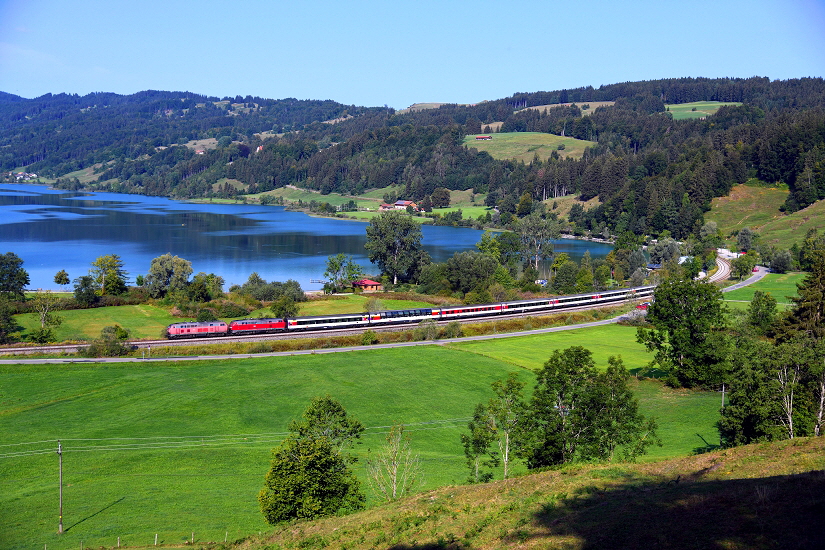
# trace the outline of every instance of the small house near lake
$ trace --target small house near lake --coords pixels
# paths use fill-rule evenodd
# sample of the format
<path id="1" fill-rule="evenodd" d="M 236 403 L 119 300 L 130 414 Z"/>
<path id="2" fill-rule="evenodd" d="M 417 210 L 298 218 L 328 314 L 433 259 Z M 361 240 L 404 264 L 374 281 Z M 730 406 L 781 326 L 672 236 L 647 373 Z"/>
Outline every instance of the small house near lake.
<path id="1" fill-rule="evenodd" d="M 375 292 L 383 290 L 382 284 L 378 282 L 368 279 L 361 279 L 353 282 L 352 281 L 352 285 L 355 289 L 359 289 L 364 292 Z"/>

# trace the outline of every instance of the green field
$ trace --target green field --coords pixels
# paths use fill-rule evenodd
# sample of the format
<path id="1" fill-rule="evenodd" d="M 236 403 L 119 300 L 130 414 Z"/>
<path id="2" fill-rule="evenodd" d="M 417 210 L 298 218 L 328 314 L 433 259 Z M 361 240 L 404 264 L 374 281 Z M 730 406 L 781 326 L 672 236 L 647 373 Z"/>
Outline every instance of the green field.
<path id="1" fill-rule="evenodd" d="M 467 472 L 458 438 L 474 405 L 490 398 L 490 383 L 512 371 L 520 372 L 529 389 L 532 385 L 531 371 L 539 368 L 554 350 L 580 344 L 592 351 L 598 367 L 604 367 L 608 356 L 618 354 L 632 373 L 637 373 L 651 358 L 636 341 L 634 327 L 610 325 L 548 334 L 392 350 L 371 350 L 354 353 L 189 362 L 0 366 L 0 518 L 0 548 L 66 548 L 115 546 L 120 536 L 122 545 L 151 545 L 157 532 L 159 544 L 184 544 L 195 533 L 195 542 L 233 540 L 270 529 L 261 518 L 255 498 L 269 464 L 269 450 L 282 439 L 289 420 L 298 416 L 313 396 L 330 393 L 369 428 L 359 448 L 358 476 L 365 480 L 363 464 L 369 449 L 377 449 L 389 424 L 406 423 L 425 470 L 424 489 L 465 482 Z M 722 399 L 718 393 L 668 389 L 656 380 L 632 379 L 630 383 L 644 414 L 656 416 L 664 447 L 654 447 L 644 461 L 683 455 L 718 443 L 715 423 Z M 802 274 L 770 275 L 752 287 L 727 294 L 726 299 L 748 299 L 757 288 L 779 296 L 794 288 Z M 53 450 L 59 437 L 64 445 L 64 536 L 56 536 L 57 460 Z M 333 301 L 356 307 L 361 295 Z M 41 450 L 43 454 L 16 454 Z"/>
<path id="2" fill-rule="evenodd" d="M 501 160 L 509 159 L 522 160 L 527 163 L 531 162 L 536 155 L 543 160 L 547 160 L 555 150 L 561 157 L 581 158 L 586 147 L 596 146 L 595 142 L 537 132 L 508 132 L 491 134 L 492 140 L 477 141 L 474 135 L 469 135 L 464 138 L 464 145 L 482 151 L 488 152 L 494 159 Z M 559 145 L 565 145 L 563 150 L 558 149 Z"/>
<path id="3" fill-rule="evenodd" d="M 665 107 L 671 114 L 674 120 L 679 120 L 699 118 L 703 118 L 714 114 L 718 111 L 720 107 L 730 105 L 737 106 L 742 104 L 739 102 L 698 101 L 694 102 L 679 104 L 666 104 Z"/>
<path id="4" fill-rule="evenodd" d="M 156 532 L 164 543 L 183 543 L 195 531 L 196 541 L 222 540 L 228 530 L 230 539 L 267 529 L 254 501 L 268 466 L 268 451 L 281 439 L 289 420 L 299 415 L 312 396 L 331 393 L 370 428 L 358 452 L 362 457 L 381 444 L 385 426 L 400 422 L 409 425 L 413 448 L 420 453 L 425 471 L 425 488 L 463 482 L 467 475 L 458 436 L 475 404 L 490 397 L 489 383 L 517 369 L 530 386 L 531 375 L 520 364 L 536 368 L 554 349 L 575 343 L 594 349 L 600 366 L 608 352 L 604 342 L 627 341 L 621 352 L 629 369 L 647 361 L 630 327 L 606 327 L 566 334 L 552 334 L 487 343 L 421 347 L 414 350 L 373 350 L 347 354 L 154 364 L 146 363 L 0 367 L 0 415 L 3 419 L 0 453 L 0 546 L 7 548 L 70 548 L 115 545 L 118 535 L 123 545 L 151 544 Z M 667 391 L 656 381 L 632 382 L 646 414 L 657 414 L 665 447 L 653 449 L 653 456 L 684 455 L 715 437 L 714 423 L 718 406 L 716 394 Z M 65 535 L 56 537 L 57 462 L 53 450 L 57 437 L 64 441 Z M 6 454 L 42 448 L 47 454 L 15 457 Z M 519 357 L 507 357 L 508 350 L 521 350 Z M 363 478 L 363 460 L 357 474 Z M 30 446 L 18 443 L 44 441 Z"/>
<path id="5" fill-rule="evenodd" d="M 137 339 L 157 339 L 169 324 L 184 320 L 170 314 L 167 309 L 147 304 L 142 305 L 122 306 L 76 310 L 60 311 L 56 314 L 63 318 L 63 323 L 54 330 L 56 341 L 90 340 L 99 337 L 102 327 L 118 324 L 131 331 L 131 337 Z M 15 320 L 23 329 L 24 334 L 30 332 L 39 326 L 39 316 L 35 313 L 15 315 Z"/>
<path id="6" fill-rule="evenodd" d="M 354 198 L 336 193 L 332 193 L 324 195 L 318 192 L 298 188 L 282 187 L 277 189 L 263 193 L 248 195 L 249 197 L 259 200 L 261 196 L 266 195 L 277 197 L 281 197 L 288 202 L 297 202 L 300 200 L 307 204 L 313 200 L 319 203 L 325 202 L 333 206 L 339 206 L 347 203 L 351 200 L 354 200 L 359 208 L 370 208 L 376 210 L 380 204 L 380 199 L 376 199 L 361 197 Z"/>
<path id="7" fill-rule="evenodd" d="M 788 297 L 797 295 L 797 284 L 802 282 L 806 275 L 805 273 L 793 272 L 794 273 L 776 274 L 768 274 L 761 280 L 757 283 L 749 286 L 728 292 L 723 294 L 724 300 L 737 301 L 751 301 L 756 290 L 769 293 L 776 299 L 778 304 L 790 305 L 792 303 Z"/>

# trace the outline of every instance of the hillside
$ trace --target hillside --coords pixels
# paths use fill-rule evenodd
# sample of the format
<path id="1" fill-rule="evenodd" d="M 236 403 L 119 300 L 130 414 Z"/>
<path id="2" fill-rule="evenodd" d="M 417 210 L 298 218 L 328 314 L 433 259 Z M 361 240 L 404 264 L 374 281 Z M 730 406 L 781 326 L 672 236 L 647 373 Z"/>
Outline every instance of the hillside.
<path id="1" fill-rule="evenodd" d="M 580 231 L 657 235 L 666 230 L 680 240 L 696 232 L 711 201 L 754 176 L 762 181 L 787 185 L 789 193 L 783 206 L 788 213 L 803 209 L 825 194 L 825 172 L 821 169 L 825 147 L 825 83 L 821 77 L 777 81 L 757 77 L 745 79 L 680 78 L 524 93 L 472 105 L 420 104 L 405 112 L 322 101 L 246 97 L 214 98 L 187 92 L 146 91 L 126 96 L 102 92 L 85 96 L 48 95 L 32 100 L 0 94 L 0 167 L 11 180 L 13 170 L 34 173 L 59 187 L 190 198 L 233 199 L 293 186 L 322 194 L 361 195 L 371 190 L 397 186 L 399 198 L 422 201 L 438 188 L 484 195 L 485 205 L 513 215 L 522 196 L 530 193 L 534 201 L 576 194 L 585 202 L 597 197 L 600 204 L 573 220 Z M 496 131 L 492 142 L 464 144 L 489 128 Z M 518 144 L 513 150 L 500 149 L 510 138 Z"/>
<path id="2" fill-rule="evenodd" d="M 716 222 L 722 234 L 728 238 L 729 244 L 733 244 L 735 239 L 728 237 L 746 226 L 761 235 L 763 243 L 780 248 L 788 249 L 795 243 L 801 243 L 809 230 L 814 229 L 821 231 L 825 230 L 825 201 L 819 201 L 801 210 L 788 214 L 779 210 L 788 197 L 789 191 L 778 186 L 755 185 L 740 185 L 734 187 L 727 196 L 713 199 L 710 211 L 705 214 L 705 220 Z"/>
<path id="3" fill-rule="evenodd" d="M 488 153 L 496 160 L 519 160 L 529 164 L 536 156 L 541 159 L 549 158 L 554 151 L 561 158 L 581 158 L 586 148 L 595 146 L 596 142 L 538 132 L 508 132 L 502 133 L 488 134 L 489 140 L 479 138 L 482 134 L 464 136 L 464 145 Z"/>
<path id="4" fill-rule="evenodd" d="M 727 548 L 731 549 L 816 548 L 825 544 L 821 523 L 825 501 L 825 437 L 752 445 L 648 464 L 621 464 L 571 467 L 482 485 L 445 487 L 347 517 L 291 524 L 276 529 L 272 535 L 251 537 L 234 545 L 239 548 L 392 548 L 396 549 L 477 548 Z"/>

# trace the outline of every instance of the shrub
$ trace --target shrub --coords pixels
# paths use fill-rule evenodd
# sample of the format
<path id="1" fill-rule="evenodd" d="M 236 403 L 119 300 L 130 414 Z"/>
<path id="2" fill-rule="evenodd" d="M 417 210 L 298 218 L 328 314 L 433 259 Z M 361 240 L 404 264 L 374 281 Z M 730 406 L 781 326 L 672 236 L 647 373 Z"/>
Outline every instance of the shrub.
<path id="1" fill-rule="evenodd" d="M 440 336 L 443 338 L 458 338 L 464 335 L 463 331 L 463 327 L 461 323 L 457 321 L 452 321 L 445 326 L 442 330 Z"/>
<path id="2" fill-rule="evenodd" d="M 361 345 L 367 346 L 372 345 L 378 343 L 379 339 L 376 333 L 372 330 L 368 330 L 364 332 L 363 331 L 362 336 Z"/>
<path id="3" fill-rule="evenodd" d="M 438 337 L 438 327 L 434 319 L 425 319 L 419 323 L 413 332 L 413 339 L 417 341 L 434 340 Z"/>
<path id="4" fill-rule="evenodd" d="M 128 354 L 133 347 L 124 341 L 129 337 L 129 331 L 116 324 L 111 326 L 107 326 L 102 329 L 100 337 L 92 342 L 88 347 L 78 353 L 85 357 L 109 357 L 122 356 Z"/>
<path id="5" fill-rule="evenodd" d="M 208 308 L 201 308 L 198 312 L 196 319 L 199 322 L 213 321 L 217 320 L 215 313 L 212 309 Z"/>
<path id="6" fill-rule="evenodd" d="M 215 310 L 217 316 L 222 318 L 239 317 L 243 317 L 249 314 L 252 310 L 247 306 L 239 304 L 229 300 L 216 300 L 209 303 L 208 305 Z"/>

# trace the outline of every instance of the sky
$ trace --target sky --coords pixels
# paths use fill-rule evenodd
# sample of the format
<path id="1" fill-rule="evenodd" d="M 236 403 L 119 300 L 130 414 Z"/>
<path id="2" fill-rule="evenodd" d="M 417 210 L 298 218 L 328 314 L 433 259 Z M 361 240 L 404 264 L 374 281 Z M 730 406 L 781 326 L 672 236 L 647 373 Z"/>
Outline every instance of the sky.
<path id="1" fill-rule="evenodd" d="M 475 103 L 528 92 L 674 77 L 767 77 L 776 80 L 825 75 L 825 0 L 566 1 L 538 0 L 494 1 L 419 0 L 415 2 L 296 0 L 197 1 L 163 0 L 0 0 L 0 90 L 28 98 L 53 93 L 111 92 L 129 94 L 148 89 L 191 92 L 216 97 L 247 95 L 269 98 L 330 99 L 346 104 L 403 108 L 417 102 Z"/>

